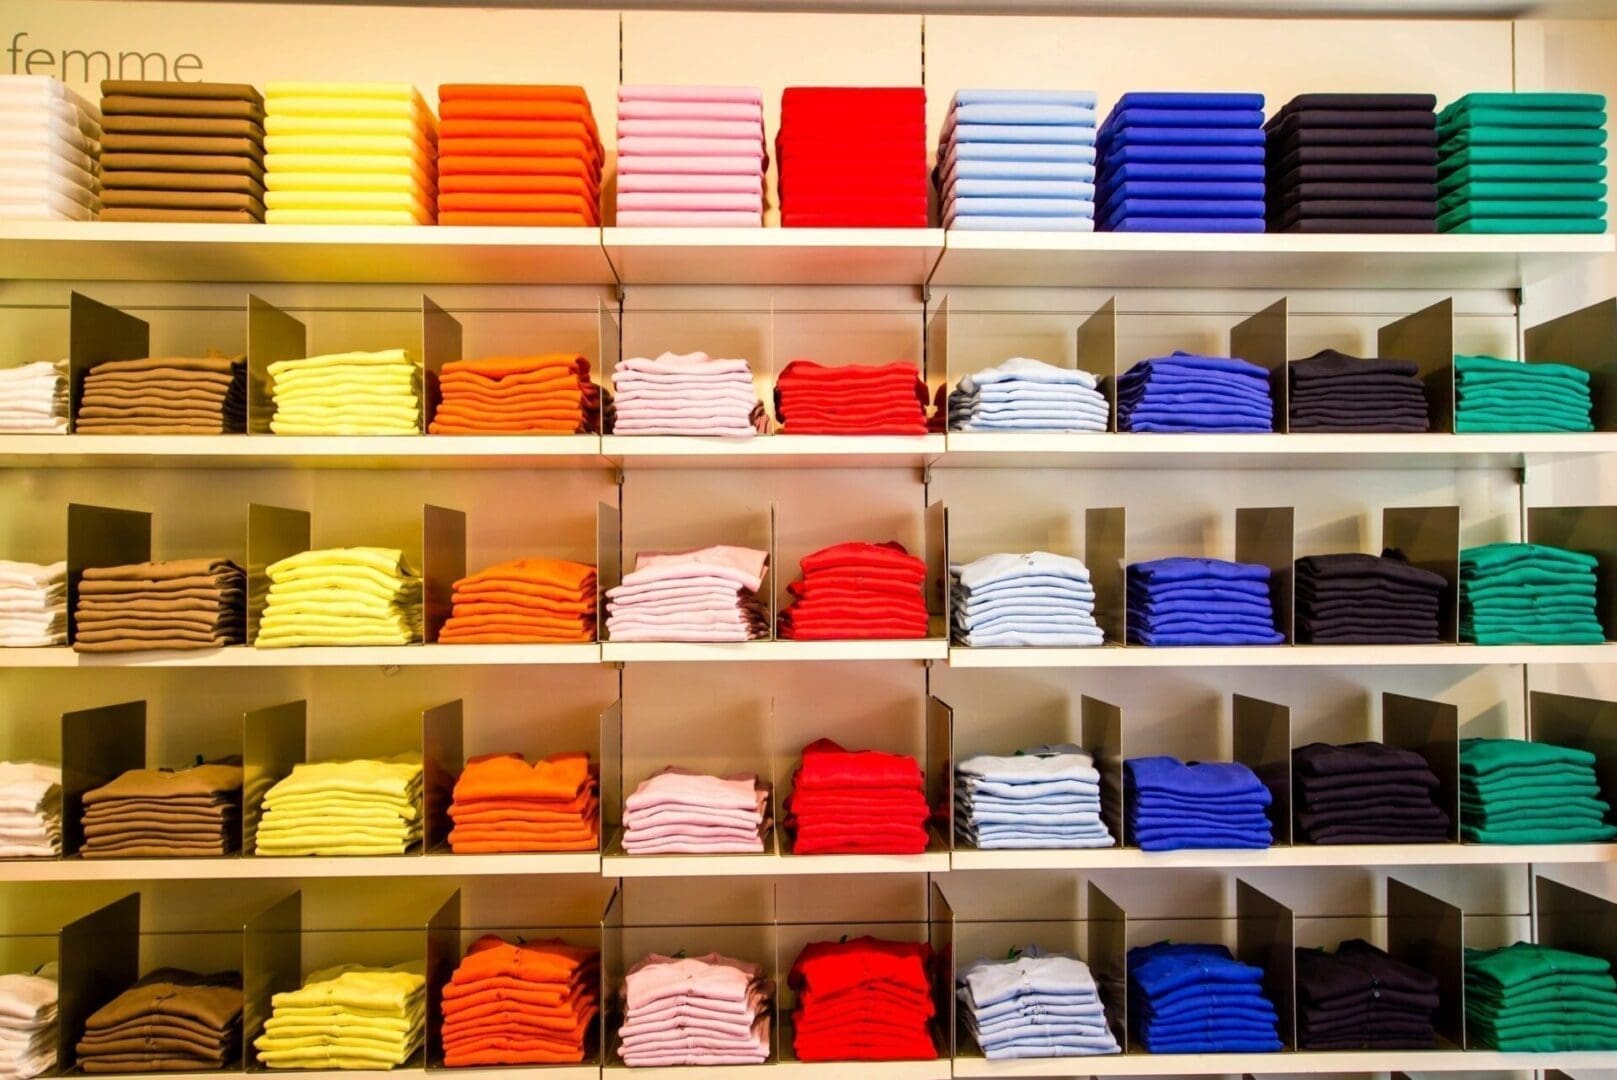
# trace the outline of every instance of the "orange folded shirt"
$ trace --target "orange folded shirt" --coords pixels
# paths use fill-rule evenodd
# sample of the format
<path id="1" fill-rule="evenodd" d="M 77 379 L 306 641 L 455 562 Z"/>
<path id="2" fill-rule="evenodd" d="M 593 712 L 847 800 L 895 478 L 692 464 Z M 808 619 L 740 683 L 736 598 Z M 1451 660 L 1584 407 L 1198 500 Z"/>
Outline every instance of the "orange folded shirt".
<path id="1" fill-rule="evenodd" d="M 473 1025 L 510 1012 L 512 1001 L 519 1002 L 523 1016 L 565 1019 L 576 1016 L 580 1010 L 597 1000 L 597 989 L 586 976 L 599 969 L 589 969 L 570 982 L 534 983 L 532 991 L 488 989 L 443 1002 L 443 1009 L 446 1019 L 458 1025 Z"/>
<path id="2" fill-rule="evenodd" d="M 599 200 L 599 183 L 592 178 L 564 175 L 547 175 L 515 176 L 499 174 L 477 175 L 446 175 L 440 179 L 439 193 L 481 192 L 548 193 L 572 194 L 588 200 L 594 205 Z"/>
<path id="3" fill-rule="evenodd" d="M 462 610 L 468 614 L 492 614 L 498 612 L 491 608 L 486 610 L 481 607 L 461 608 L 462 603 L 477 605 L 501 605 L 500 610 L 516 613 L 529 613 L 537 615 L 595 617 L 596 607 L 593 592 L 588 597 L 564 601 L 540 598 L 526 593 L 495 590 L 471 590 L 456 593 L 453 600 L 456 610 Z"/>
<path id="4" fill-rule="evenodd" d="M 437 170 L 439 178 L 457 175 L 560 175 L 575 176 L 598 185 L 600 176 L 599 163 L 591 163 L 578 153 L 561 153 L 546 155 L 482 155 L 462 154 L 440 155 Z"/>
<path id="5" fill-rule="evenodd" d="M 594 212 L 593 203 L 583 195 L 564 193 L 530 192 L 522 193 L 497 192 L 452 192 L 439 194 L 438 207 L 445 211 L 485 211 L 574 212 L 582 215 Z"/>
<path id="6" fill-rule="evenodd" d="M 494 623 L 469 627 L 451 628 L 447 626 L 440 632 L 438 642 L 446 644 L 585 644 L 595 641 L 594 633 L 563 633 L 539 631 L 529 627 Z"/>
<path id="7" fill-rule="evenodd" d="M 475 941 L 443 990 L 441 1006 L 444 1021 L 441 1031 L 447 1064 L 512 1064 L 581 1061 L 599 1008 L 599 951 L 570 945 L 557 940 L 512 944 L 490 934 Z"/>
<path id="8" fill-rule="evenodd" d="M 546 557 L 526 557 L 495 564 L 470 574 L 454 583 L 454 588 L 471 587 L 485 582 L 524 583 L 536 588 L 556 590 L 569 595 L 579 595 L 593 591 L 596 579 L 596 567 L 575 561 Z"/>
<path id="9" fill-rule="evenodd" d="M 576 799 L 593 786 L 595 774 L 588 751 L 554 753 L 530 764 L 521 754 L 493 754 L 476 756 L 468 760 L 453 789 L 453 800 L 458 803 L 480 799 L 507 799 L 569 801 Z"/>
<path id="10" fill-rule="evenodd" d="M 477 98 L 455 97 L 440 100 L 439 119 L 517 119 L 540 120 L 574 120 L 595 127 L 593 112 L 587 101 L 538 98 L 524 98 L 514 93 L 497 97 L 493 96 Z"/>
<path id="11" fill-rule="evenodd" d="M 456 83 L 439 85 L 439 101 L 511 100 L 562 101 L 588 105 L 587 93 L 581 86 L 562 84 L 501 84 Z"/>
<path id="12" fill-rule="evenodd" d="M 457 139 L 471 137 L 564 138 L 593 141 L 595 130 L 580 120 L 538 120 L 518 119 L 460 118 L 443 121 L 439 128 L 440 150 L 445 151 Z"/>

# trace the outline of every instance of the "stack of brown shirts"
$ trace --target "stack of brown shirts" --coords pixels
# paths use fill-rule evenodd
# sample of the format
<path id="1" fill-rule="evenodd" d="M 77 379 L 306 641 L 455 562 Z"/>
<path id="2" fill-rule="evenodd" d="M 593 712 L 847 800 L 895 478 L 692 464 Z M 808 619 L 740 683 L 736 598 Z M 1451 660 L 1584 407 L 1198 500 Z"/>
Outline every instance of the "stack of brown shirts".
<path id="1" fill-rule="evenodd" d="M 93 367 L 85 376 L 74 426 L 75 432 L 97 434 L 238 434 L 246 431 L 246 368 L 243 356 L 210 356 L 201 358 L 159 357 L 104 362 Z"/>
<path id="2" fill-rule="evenodd" d="M 127 771 L 109 783 L 85 792 L 83 822 L 85 840 L 78 854 L 85 857 L 181 857 L 225 855 L 236 849 L 240 838 L 243 771 L 238 758 L 179 770 L 140 769 Z"/>
<path id="3" fill-rule="evenodd" d="M 135 1073 L 193 1071 L 241 1067 L 243 991 L 240 973 L 231 971 L 202 975 L 175 968 L 157 968 L 89 1016 L 76 1046 L 77 1064 L 85 1073 Z"/>
<path id="4" fill-rule="evenodd" d="M 225 558 L 198 558 L 85 569 L 79 584 L 75 615 L 74 650 L 82 652 L 123 652 L 160 649 L 195 650 L 245 643 L 245 575 L 240 568 Z"/>
<path id="5" fill-rule="evenodd" d="M 219 222 L 239 223 L 264 221 L 263 159 L 264 109 L 262 96 L 251 86 L 225 83 L 104 80 L 102 84 L 103 150 L 111 163 L 103 163 L 101 221 Z"/>

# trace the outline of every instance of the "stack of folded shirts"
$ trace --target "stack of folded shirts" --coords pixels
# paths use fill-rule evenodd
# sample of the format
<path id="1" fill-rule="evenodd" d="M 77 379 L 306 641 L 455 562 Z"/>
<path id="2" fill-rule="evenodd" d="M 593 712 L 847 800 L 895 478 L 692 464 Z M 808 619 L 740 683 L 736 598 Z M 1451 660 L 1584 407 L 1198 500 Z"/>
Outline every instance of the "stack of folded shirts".
<path id="1" fill-rule="evenodd" d="M 68 361 L 40 361 L 0 370 L 0 432 L 10 434 L 67 433 L 69 417 Z"/>
<path id="2" fill-rule="evenodd" d="M 1526 363 L 1474 355 L 1455 356 L 1456 432 L 1593 431 L 1590 373 L 1582 369 L 1558 363 Z"/>
<path id="3" fill-rule="evenodd" d="M 1095 196 L 1093 153 L 1096 136 L 1096 95 L 1091 91 L 1040 91 L 980 89 L 956 91 L 939 141 L 935 179 L 943 198 L 943 226 L 956 229 L 1093 231 Z M 1082 160 L 1050 160 L 1047 155 L 1088 151 Z M 965 161 L 958 156 L 966 146 L 981 151 Z"/>
<path id="4" fill-rule="evenodd" d="M 408 1063 L 425 1042 L 426 982 L 419 960 L 384 968 L 354 964 L 340 965 L 311 972 L 299 990 L 273 994 L 272 1011 L 255 1043 L 257 1062 L 271 1069 L 317 1069 L 388 1070 Z"/>
<path id="5" fill-rule="evenodd" d="M 652 953 L 628 970 L 622 992 L 624 1020 L 618 1032 L 618 1051 L 626 1066 L 699 1067 L 763 1064 L 771 1057 L 770 1019 L 773 988 L 760 965 L 711 953 L 696 957 L 670 957 Z"/>
<path id="6" fill-rule="evenodd" d="M 451 1067 L 581 1063 L 592 1040 L 599 1001 L 599 950 L 570 945 L 559 939 L 513 943 L 487 933 L 474 942 L 442 991 L 444 1065 Z"/>
<path id="7" fill-rule="evenodd" d="M 1460 558 L 1460 640 L 1477 644 L 1599 644 L 1607 640 L 1597 612 L 1597 559 L 1589 554 L 1529 543 L 1495 543 L 1462 550 Z"/>
<path id="8" fill-rule="evenodd" d="M 264 102 L 257 90 L 250 85 L 202 82 L 104 80 L 101 85 L 105 152 L 109 154 L 138 155 L 160 159 L 140 168 L 106 164 L 101 175 L 102 221 L 135 221 L 252 223 L 264 221 L 264 191 L 261 185 L 264 147 Z M 190 159 L 180 164 L 169 164 L 161 160 L 176 157 Z"/>
<path id="9" fill-rule="evenodd" d="M 928 220 L 928 187 L 924 89 L 920 87 L 850 88 L 828 87 L 789 87 L 783 91 L 780 127 L 776 141 L 782 226 L 787 227 L 926 227 Z"/>
<path id="10" fill-rule="evenodd" d="M 1073 745 L 1047 745 L 1021 750 L 1010 756 L 975 755 L 957 763 L 955 783 L 955 825 L 959 835 L 978 849 L 1061 849 L 1110 847 L 1116 843 L 1101 818 L 1100 778 L 1090 754 Z"/>
<path id="11" fill-rule="evenodd" d="M 523 558 L 492 566 L 456 581 L 452 588 L 452 613 L 439 632 L 438 643 L 554 643 L 593 642 L 596 637 L 596 569 L 591 565 L 551 558 Z"/>
<path id="12" fill-rule="evenodd" d="M 99 159 L 102 134 L 99 110 L 53 77 L 10 74 L 0 76 L 0 205 L 0 220 L 92 220 L 99 207 Z"/>
<path id="13" fill-rule="evenodd" d="M 454 824 L 448 839 L 454 853 L 596 851 L 599 846 L 598 779 L 587 752 L 555 754 L 530 764 L 519 754 L 492 754 L 470 758 L 454 785 L 449 815 Z"/>
<path id="14" fill-rule="evenodd" d="M 1573 1051 L 1609 1051 L 1617 1048 L 1617 983 L 1605 958 L 1519 941 L 1502 949 L 1465 949 L 1465 1006 L 1467 1035 L 1474 1045 L 1504 1052 L 1539 1053 Z"/>
<path id="15" fill-rule="evenodd" d="M 716 359 L 705 353 L 675 354 L 667 351 L 653 359 L 638 357 L 619 360 L 613 372 L 615 417 L 614 432 L 621 435 L 681 435 L 749 437 L 768 429 L 767 417 L 757 395 L 749 362 L 744 359 Z"/>
<path id="16" fill-rule="evenodd" d="M 733 86 L 620 86 L 618 95 L 617 224 L 621 226 L 673 226 L 762 227 L 765 202 L 764 176 L 768 165 L 760 90 Z"/>
<path id="17" fill-rule="evenodd" d="M 1257 433 L 1273 431 L 1275 418 L 1268 371 L 1243 359 L 1196 355 L 1177 350 L 1169 356 L 1148 359 L 1134 364 L 1117 382 L 1117 430 L 1139 432 Z"/>
<path id="18" fill-rule="evenodd" d="M 1269 230 L 1307 233 L 1433 233 L 1438 210 L 1435 97 L 1427 94 L 1315 94 L 1300 95 L 1284 106 L 1267 122 Z"/>
<path id="19" fill-rule="evenodd" d="M 1269 582 L 1271 571 L 1266 566 L 1195 557 L 1172 557 L 1130 565 L 1127 569 L 1127 639 L 1130 644 L 1160 645 L 1244 645 L 1283 644 L 1285 636 L 1276 630 Z"/>
<path id="20" fill-rule="evenodd" d="M 1081 1056 L 1120 1053 L 1120 1048 L 1108 1024 L 1095 980 L 1085 962 L 1069 956 L 1044 953 L 1033 946 L 1025 950 L 1014 949 L 1010 959 L 996 960 L 981 959 L 963 968 L 957 975 L 957 996 L 965 1008 L 964 1023 L 974 1040 L 989 1060 Z"/>
<path id="21" fill-rule="evenodd" d="M 0 647 L 37 647 L 60 646 L 67 644 L 67 582 L 65 562 L 45 564 L 0 560 Z"/>
<path id="22" fill-rule="evenodd" d="M 1460 742 L 1461 837 L 1465 841 L 1496 844 L 1598 843 L 1617 837 L 1617 828 L 1611 824 L 1611 805 L 1601 790 L 1595 771 L 1596 755 L 1582 749 L 1521 740 L 1470 738 Z"/>
<path id="23" fill-rule="evenodd" d="M 874 435 L 923 435 L 929 432 L 926 413 L 929 397 L 915 365 L 905 362 L 876 365 L 851 364 L 832 367 L 805 360 L 793 360 L 780 372 L 775 385 L 775 412 L 785 434 Z"/>
<path id="24" fill-rule="evenodd" d="M 950 567 L 952 595 L 951 614 L 953 640 L 958 644 L 975 647 L 1016 646 L 1082 646 L 1103 644 L 1103 634 L 1093 617 L 1095 594 L 1087 568 L 1078 558 L 1039 551 L 1025 554 L 995 554 Z"/>
<path id="25" fill-rule="evenodd" d="M 1265 190 L 1261 168 L 1264 160 L 1263 95 L 1250 93 L 1135 92 L 1123 94 L 1096 135 L 1102 174 L 1097 193 L 1099 228 L 1110 231 L 1187 232 L 1264 232 Z M 1230 174 L 1230 165 L 1258 166 L 1258 172 Z"/>
<path id="26" fill-rule="evenodd" d="M 59 1034 L 57 964 L 51 961 L 32 972 L 0 975 L 0 1076 L 12 1080 L 28 1080 L 51 1071 L 56 1063 Z"/>
<path id="27" fill-rule="evenodd" d="M 159 357 L 103 362 L 85 374 L 73 430 L 78 433 L 103 434 L 239 434 L 246 430 L 246 367 L 244 357 L 210 356 L 201 358 Z"/>
<path id="28" fill-rule="evenodd" d="M 803 749 L 801 766 L 794 772 L 787 824 L 794 834 L 793 852 L 800 855 L 830 853 L 871 854 L 921 854 L 928 847 L 927 823 L 931 815 L 926 800 L 923 775 L 917 761 L 911 756 L 874 751 L 849 751 L 829 739 L 820 739 Z"/>
<path id="29" fill-rule="evenodd" d="M 576 354 L 551 354 L 527 357 L 509 357 L 454 361 L 444 365 L 436 380 L 440 399 L 427 430 L 433 434 L 476 434 L 499 433 L 552 434 L 597 433 L 601 430 L 602 400 L 600 388 L 590 380 L 590 361 Z"/>
<path id="30" fill-rule="evenodd" d="M 718 642 L 755 640 L 769 637 L 768 602 L 757 595 L 767 569 L 768 552 L 726 545 L 676 552 L 641 552 L 634 570 L 624 576 L 622 583 L 607 592 L 609 604 L 607 631 L 612 641 Z"/>
<path id="31" fill-rule="evenodd" d="M 74 618 L 74 649 L 81 652 L 124 652 L 160 649 L 199 650 L 245 643 L 245 574 L 238 566 L 224 558 L 197 558 L 84 569 L 80 582 Z"/>
<path id="32" fill-rule="evenodd" d="M 75 1047 L 78 1067 L 87 1073 L 142 1073 L 222 1070 L 240 1066 L 242 1031 L 243 996 L 241 975 L 234 971 L 200 974 L 175 968 L 156 968 L 89 1016 Z"/>
<path id="33" fill-rule="evenodd" d="M 1605 96 L 1581 93 L 1474 93 L 1463 96 L 1442 110 L 1437 119 L 1440 189 L 1438 231 L 1468 233 L 1605 233 L 1607 207 L 1603 182 L 1606 135 Z"/>
<path id="34" fill-rule="evenodd" d="M 1111 408 L 1092 374 L 1078 369 L 1057 367 L 1037 360 L 1017 357 L 962 378 L 948 397 L 948 427 L 955 431 L 1025 431 L 1064 432 L 1108 430 Z"/>
<path id="35" fill-rule="evenodd" d="M 419 755 L 407 754 L 385 759 L 299 763 L 267 792 L 257 830 L 255 854 L 269 856 L 403 854 L 422 838 L 422 768 Z"/>
<path id="36" fill-rule="evenodd" d="M 84 857 L 142 857 L 159 858 L 225 855 L 237 849 L 241 834 L 242 796 L 242 768 L 238 760 L 200 765 L 177 771 L 150 769 L 129 770 L 106 784 L 83 794 L 83 843 L 78 854 Z"/>
<path id="37" fill-rule="evenodd" d="M 764 850 L 764 842 L 772 826 L 769 785 L 752 773 L 721 777 L 701 774 L 670 766 L 641 782 L 625 802 L 623 848 L 631 854 L 714 853 L 756 853 Z"/>
<path id="38" fill-rule="evenodd" d="M 1293 803 L 1298 839 L 1315 844 L 1440 843 L 1448 841 L 1451 819 L 1438 804 L 1440 783 L 1427 761 L 1416 752 L 1375 742 L 1360 742 L 1339 746 L 1314 743 L 1292 750 Z"/>
<path id="39" fill-rule="evenodd" d="M 33 762 L 0 762 L 0 858 L 35 857 L 54 857 L 61 855 L 62 812 L 61 767 Z"/>
<path id="40" fill-rule="evenodd" d="M 1251 769 L 1239 763 L 1201 762 L 1187 764 L 1167 755 L 1129 759 L 1126 763 L 1125 816 L 1128 841 L 1147 851 L 1194 849 L 1263 849 L 1272 845 L 1272 828 L 1267 812 L 1273 796 Z"/>
<path id="41" fill-rule="evenodd" d="M 1437 977 L 1394 958 L 1368 942 L 1357 939 L 1341 942 L 1334 953 L 1315 948 L 1295 949 L 1298 1048 L 1305 1050 L 1401 1050 L 1434 1049 L 1437 1044 L 1432 1015 L 1440 1005 Z"/>
<path id="42" fill-rule="evenodd" d="M 266 221 L 273 224 L 433 224 L 437 197 L 437 121 L 415 87 L 401 83 L 339 83 L 271 82 L 265 88 Z"/>
<path id="43" fill-rule="evenodd" d="M 1416 363 L 1401 360 L 1355 357 L 1329 348 L 1287 366 L 1290 389 L 1290 432 L 1360 433 L 1373 432 L 1395 433 L 1427 432 L 1431 426 L 1429 406 Z"/>
<path id="44" fill-rule="evenodd" d="M 797 1006 L 792 1015 L 793 1049 L 798 1061 L 936 1060 L 938 1053 L 932 1037 L 931 1021 L 937 1012 L 931 986 L 932 949 L 925 943 L 890 941 L 866 936 L 838 942 L 813 942 L 804 947 L 790 970 L 789 984 L 797 993 Z"/>
<path id="45" fill-rule="evenodd" d="M 444 225 L 598 226 L 601 170 L 604 156 L 588 97 L 581 86 L 448 84 L 439 87 L 437 220 Z"/>
<path id="46" fill-rule="evenodd" d="M 1237 961 L 1224 945 L 1164 942 L 1131 948 L 1127 956 L 1130 1031 L 1137 1032 L 1141 1046 L 1149 1053 L 1277 1052 L 1283 1047 L 1277 1033 L 1278 1016 L 1272 1003 L 1263 995 L 1263 969 Z"/>
<path id="47" fill-rule="evenodd" d="M 1433 644 L 1442 641 L 1438 613 L 1449 583 L 1438 573 L 1412 566 L 1399 552 L 1390 550 L 1380 555 L 1345 553 L 1303 557 L 1295 561 L 1296 640 L 1301 643 L 1328 644 Z"/>
<path id="48" fill-rule="evenodd" d="M 273 362 L 268 368 L 275 411 L 269 426 L 276 435 L 413 435 L 421 433 L 421 374 L 418 366 L 403 348 L 372 352 L 351 352 Z"/>
<path id="49" fill-rule="evenodd" d="M 844 542 L 821 549 L 800 559 L 802 577 L 788 587 L 794 602 L 779 616 L 779 636 L 796 640 L 909 639 L 928 637 L 930 621 L 925 598 L 927 565 L 894 540 L 882 543 Z"/>
<path id="50" fill-rule="evenodd" d="M 270 564 L 266 572 L 270 583 L 255 645 L 261 647 L 344 645 L 408 645 L 420 641 L 422 629 L 422 580 L 408 565 L 401 550 L 375 547 L 321 549 L 300 553 Z"/>

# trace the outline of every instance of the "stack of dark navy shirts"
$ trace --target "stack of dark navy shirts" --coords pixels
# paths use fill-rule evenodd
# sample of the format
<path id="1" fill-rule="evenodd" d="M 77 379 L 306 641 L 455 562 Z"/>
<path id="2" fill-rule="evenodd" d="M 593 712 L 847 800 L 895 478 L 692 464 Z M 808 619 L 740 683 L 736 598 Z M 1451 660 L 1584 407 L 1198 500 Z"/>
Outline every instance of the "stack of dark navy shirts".
<path id="1" fill-rule="evenodd" d="M 1117 430 L 1150 432 L 1257 433 L 1274 431 L 1275 421 L 1268 370 L 1242 359 L 1195 355 L 1178 350 L 1170 355 L 1137 362 L 1117 382 Z"/>
<path id="2" fill-rule="evenodd" d="M 1341 942 L 1334 953 L 1312 948 L 1295 949 L 1298 1048 L 1306 1050 L 1385 1050 L 1434 1049 L 1437 1042 L 1432 1017 L 1439 1005 L 1438 980 L 1433 975 L 1394 958 L 1368 942 L 1357 939 Z"/>
<path id="3" fill-rule="evenodd" d="M 1253 771 L 1240 763 L 1185 763 L 1167 755 L 1129 759 L 1125 764 L 1125 829 L 1127 841 L 1145 851 L 1193 849 L 1261 849 L 1271 847 L 1273 832 L 1267 812 L 1273 796 Z"/>
<path id="4" fill-rule="evenodd" d="M 1129 565 L 1127 569 L 1127 641 L 1131 644 L 1158 645 L 1235 645 L 1284 643 L 1284 635 L 1276 630 L 1269 582 L 1271 571 L 1266 566 L 1195 557 L 1172 557 Z"/>
<path id="5" fill-rule="evenodd" d="M 1296 640 L 1303 644 L 1433 644 L 1441 642 L 1440 614 L 1442 599 L 1450 585 L 1440 574 L 1411 565 L 1399 552 L 1390 550 L 1378 556 L 1353 552 L 1304 557 L 1296 560 Z"/>
<path id="6" fill-rule="evenodd" d="M 1356 357 L 1329 348 L 1288 365 L 1290 432 L 1345 433 L 1413 433 L 1429 431 L 1431 426 L 1428 400 L 1415 363 L 1403 360 Z"/>
<path id="7" fill-rule="evenodd" d="M 1437 145 L 1435 96 L 1424 94 L 1304 94 L 1280 109 L 1267 125 L 1269 230 L 1314 233 L 1431 233 L 1437 231 Z"/>
<path id="8" fill-rule="evenodd" d="M 1130 1028 L 1138 1031 L 1140 1044 L 1150 1053 L 1277 1052 L 1283 1048 L 1277 1033 L 1278 1016 L 1273 1005 L 1262 993 L 1263 969 L 1237 961 L 1225 946 L 1165 941 L 1130 949 L 1127 956 Z"/>
<path id="9" fill-rule="evenodd" d="M 1374 742 L 1361 742 L 1337 746 L 1315 743 L 1292 750 L 1293 802 L 1298 838 L 1316 844 L 1440 843 L 1450 840 L 1451 817 L 1438 806 L 1440 783 L 1427 761 L 1414 751 Z"/>

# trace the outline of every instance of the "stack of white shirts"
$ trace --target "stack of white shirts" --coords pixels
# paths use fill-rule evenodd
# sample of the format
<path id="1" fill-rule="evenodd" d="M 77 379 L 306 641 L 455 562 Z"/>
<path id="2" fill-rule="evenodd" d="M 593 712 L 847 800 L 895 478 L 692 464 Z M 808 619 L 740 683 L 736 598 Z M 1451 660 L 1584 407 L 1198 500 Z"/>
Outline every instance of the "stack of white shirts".
<path id="1" fill-rule="evenodd" d="M 68 390 L 68 362 L 40 361 L 0 370 L 0 433 L 66 433 L 68 429 L 69 403 Z"/>
<path id="2" fill-rule="evenodd" d="M 1087 646 L 1104 644 L 1104 634 L 1094 618 L 1095 593 L 1087 567 L 1075 557 L 1037 551 L 1029 553 L 1001 553 L 950 566 L 952 588 L 950 613 L 954 643 L 971 647 L 1023 646 Z"/>
<path id="3" fill-rule="evenodd" d="M 99 111 L 59 81 L 48 76 L 0 75 L 0 220 L 92 220 L 99 209 L 99 164 L 101 132 Z"/>
<path id="4" fill-rule="evenodd" d="M 757 595 L 767 568 L 768 554 L 760 550 L 720 545 L 682 552 L 643 552 L 638 556 L 635 569 L 606 594 L 609 602 L 607 626 L 611 641 L 674 642 L 733 642 L 766 638 L 769 633 L 768 604 Z"/>
<path id="5" fill-rule="evenodd" d="M 700 86 L 624 86 L 619 88 L 617 162 L 617 224 L 621 226 L 762 227 L 765 171 L 768 165 L 760 90 L 756 88 Z"/>
<path id="6" fill-rule="evenodd" d="M 55 1067 L 58 1035 L 58 997 L 57 966 L 53 961 L 32 972 L 0 975 L 0 1078 L 7 1080 L 26 1080 L 50 1071 Z"/>
<path id="7" fill-rule="evenodd" d="M 39 857 L 55 857 L 61 855 L 62 810 L 61 771 L 59 767 L 31 762 L 0 762 L 0 858 Z"/>
<path id="8" fill-rule="evenodd" d="M 1057 432 L 1107 431 L 1110 420 L 1110 406 L 1092 373 L 1076 369 L 1061 368 L 1033 359 L 1018 357 L 962 378 L 949 396 L 949 429 L 955 431 L 1024 431 Z"/>
<path id="9" fill-rule="evenodd" d="M 639 357 L 620 360 L 614 370 L 615 434 L 750 437 L 767 427 L 766 413 L 756 394 L 749 362 L 744 359 L 716 359 L 703 352 L 680 354 L 666 352 L 653 359 Z"/>
<path id="10" fill-rule="evenodd" d="M 65 562 L 41 564 L 0 560 L 0 647 L 36 647 L 65 645 L 67 641 L 67 586 Z"/>

